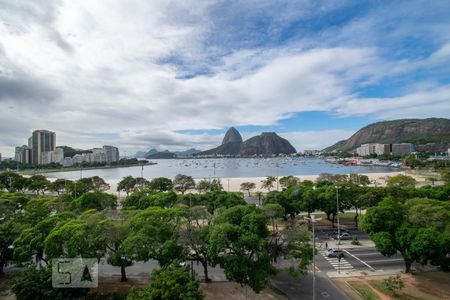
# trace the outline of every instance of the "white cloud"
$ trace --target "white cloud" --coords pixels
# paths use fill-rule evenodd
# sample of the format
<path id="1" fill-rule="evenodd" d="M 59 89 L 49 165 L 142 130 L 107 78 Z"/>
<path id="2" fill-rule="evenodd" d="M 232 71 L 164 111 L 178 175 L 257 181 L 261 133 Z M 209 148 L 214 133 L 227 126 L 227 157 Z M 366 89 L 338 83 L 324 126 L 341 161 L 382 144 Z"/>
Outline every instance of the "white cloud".
<path id="1" fill-rule="evenodd" d="M 59 143 L 82 147 L 107 143 L 116 144 L 127 151 L 155 147 L 177 150 L 192 146 L 204 149 L 218 144 L 221 136 L 180 134 L 176 132 L 185 129 L 217 129 L 235 125 L 272 125 L 296 112 L 316 110 L 337 112 L 342 115 L 363 115 L 375 120 L 407 116 L 449 116 L 448 87 L 433 84 L 421 86 L 399 97 L 384 99 L 363 99 L 353 92 L 354 87 L 376 83 L 392 76 L 448 64 L 448 44 L 427 58 L 412 61 L 408 60 L 390 61 L 382 56 L 376 45 L 366 46 L 349 41 L 349 45 L 326 45 L 301 38 L 285 45 L 255 46 L 256 42 L 247 47 L 225 48 L 227 40 L 217 42 L 222 37 L 238 35 L 238 27 L 229 25 L 232 14 L 219 18 L 221 4 L 214 1 L 116 1 L 70 1 L 33 3 L 18 1 L 6 6 L 0 16 L 0 83 L 17 82 L 18 89 L 0 90 L 0 102 L 4 108 L 0 122 L 0 146 L 10 153 L 14 145 L 24 144 L 32 129 L 43 128 L 57 131 Z M 279 35 L 285 23 L 312 16 L 313 6 L 308 2 L 290 7 L 289 1 L 282 9 L 274 10 L 270 1 L 250 3 L 248 9 L 238 8 L 245 12 L 253 5 L 262 5 L 250 18 L 260 17 L 259 11 L 267 12 L 273 20 L 268 29 L 268 37 Z M 327 131 L 289 133 L 289 137 L 297 149 L 320 148 L 350 135 L 348 131 L 327 130 Z M 358 21 L 345 28 L 339 37 L 346 42 L 349 33 L 367 30 L 367 23 Z M 204 69 L 206 75 L 186 79 L 181 76 L 190 74 L 185 68 L 200 72 Z M 323 11 L 330 11 L 341 4 L 332 2 Z M 251 26 L 245 22 L 244 34 L 251 34 Z M 118 133 L 119 139 L 103 137 Z M 328 30 L 318 41 L 332 34 Z M 321 134 L 320 142 L 313 139 Z"/>

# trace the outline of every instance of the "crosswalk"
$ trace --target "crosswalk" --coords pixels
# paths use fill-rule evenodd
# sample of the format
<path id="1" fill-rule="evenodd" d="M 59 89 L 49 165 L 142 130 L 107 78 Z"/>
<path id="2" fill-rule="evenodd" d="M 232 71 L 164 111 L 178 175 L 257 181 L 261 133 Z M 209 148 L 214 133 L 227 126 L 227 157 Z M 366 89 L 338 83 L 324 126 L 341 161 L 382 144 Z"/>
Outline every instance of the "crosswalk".
<path id="1" fill-rule="evenodd" d="M 321 255 L 332 265 L 334 269 L 339 270 L 339 269 L 342 270 L 349 271 L 354 269 L 352 265 L 344 258 L 341 258 L 340 264 L 337 257 L 327 257 L 326 252 L 324 251 L 320 251 Z"/>

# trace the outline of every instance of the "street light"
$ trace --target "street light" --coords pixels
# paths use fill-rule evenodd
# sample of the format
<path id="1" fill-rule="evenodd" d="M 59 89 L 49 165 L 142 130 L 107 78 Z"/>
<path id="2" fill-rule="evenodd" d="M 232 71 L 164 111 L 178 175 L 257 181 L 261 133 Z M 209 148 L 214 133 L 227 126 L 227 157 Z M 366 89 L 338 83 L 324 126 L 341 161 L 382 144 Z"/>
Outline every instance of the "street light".
<path id="1" fill-rule="evenodd" d="M 306 217 L 305 219 L 310 221 L 312 223 L 313 239 L 313 300 L 315 300 L 316 299 L 315 294 L 315 249 L 316 251 L 315 244 L 315 224 L 316 222 L 321 220 L 323 218 L 319 218 L 315 219 L 314 215 L 311 215 L 311 218 Z"/>
<path id="2" fill-rule="evenodd" d="M 338 273 L 340 274 L 340 238 L 340 227 L 339 210 L 339 196 L 338 191 L 340 187 L 339 186 L 335 186 L 336 190 L 336 194 L 337 210 L 337 217 L 338 235 Z"/>
<path id="3" fill-rule="evenodd" d="M 141 190 L 143 189 L 144 185 L 144 179 L 143 175 L 144 171 L 144 163 L 142 163 L 141 168 Z"/>

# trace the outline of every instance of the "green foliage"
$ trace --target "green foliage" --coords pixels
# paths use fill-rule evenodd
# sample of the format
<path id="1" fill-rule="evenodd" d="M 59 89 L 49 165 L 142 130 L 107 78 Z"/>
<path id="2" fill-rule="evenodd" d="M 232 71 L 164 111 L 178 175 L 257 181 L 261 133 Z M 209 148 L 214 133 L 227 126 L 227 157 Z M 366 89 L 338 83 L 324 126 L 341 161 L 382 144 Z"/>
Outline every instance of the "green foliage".
<path id="1" fill-rule="evenodd" d="M 169 191 L 172 190 L 173 186 L 172 182 L 170 179 L 163 177 L 153 178 L 148 184 L 147 187 L 152 190 L 159 192 Z"/>
<path id="2" fill-rule="evenodd" d="M 128 177 L 124 177 L 118 184 L 117 187 L 117 191 L 125 191 L 128 197 L 129 194 L 134 188 L 136 184 L 136 179 L 131 176 L 126 176 Z"/>
<path id="3" fill-rule="evenodd" d="M 445 169 L 441 170 L 440 174 L 442 182 L 443 181 L 449 183 L 450 181 L 450 169 L 446 168 L 448 169 Z"/>
<path id="4" fill-rule="evenodd" d="M 64 213 L 48 216 L 43 219 L 33 226 L 23 230 L 18 238 L 14 242 L 14 259 L 20 263 L 28 261 L 35 255 L 37 261 L 43 261 L 47 262 L 44 258 L 44 242 L 52 230 L 56 227 L 67 222 L 68 220 L 76 218 L 72 212 L 64 212 Z"/>
<path id="5" fill-rule="evenodd" d="M 389 291 L 395 294 L 398 290 L 399 291 L 404 288 L 404 284 L 400 274 L 398 274 L 394 276 L 389 276 L 388 278 L 383 280 L 384 288 Z"/>
<path id="6" fill-rule="evenodd" d="M 288 216 L 291 216 L 291 218 L 294 218 L 296 213 L 298 212 L 298 208 L 293 198 L 292 191 L 288 189 L 281 192 L 275 191 L 269 192 L 264 199 L 263 204 L 264 205 L 271 203 L 279 204 L 284 210 L 284 217 L 286 220 Z"/>
<path id="7" fill-rule="evenodd" d="M 161 299 L 168 300 L 200 300 L 204 298 L 199 288 L 199 282 L 191 276 L 190 268 L 181 266 L 176 263 L 173 263 L 166 268 L 152 271 L 150 282 L 151 282 L 149 287 L 139 289 L 133 288 L 128 296 L 127 300 L 153 299 L 157 300 Z"/>
<path id="8" fill-rule="evenodd" d="M 130 258 L 134 260 L 141 260 L 146 261 L 150 259 L 157 259 L 161 266 L 166 265 L 173 261 L 184 257 L 184 252 L 180 252 L 174 251 L 178 238 L 183 219 L 187 217 L 187 210 L 180 208 L 169 208 L 165 209 L 158 207 L 151 207 L 137 213 L 131 220 L 131 232 L 123 242 L 123 248 Z"/>
<path id="9" fill-rule="evenodd" d="M 249 192 L 248 193 L 249 198 L 250 196 L 250 191 L 255 189 L 256 188 L 256 184 L 252 182 L 242 182 L 240 186 L 240 190 L 245 191 Z"/>
<path id="10" fill-rule="evenodd" d="M 100 259 L 105 255 L 106 251 L 107 238 L 105 233 L 108 229 L 108 223 L 104 213 L 93 210 L 90 210 L 85 212 L 76 219 L 69 219 L 67 222 L 60 224 L 53 229 L 44 241 L 44 248 L 45 252 L 49 258 L 66 257 L 75 257 L 79 256 Z"/>
<path id="11" fill-rule="evenodd" d="M 269 191 L 274 187 L 274 185 L 277 181 L 277 177 L 273 176 L 269 176 L 264 180 L 260 182 L 262 183 L 261 188 L 266 189 Z"/>
<path id="12" fill-rule="evenodd" d="M 50 183 L 46 178 L 45 176 L 41 175 L 32 175 L 28 180 L 27 190 L 33 191 L 37 194 L 41 193 L 44 194 L 45 190 L 49 189 L 50 185 Z"/>
<path id="13" fill-rule="evenodd" d="M 413 177 L 401 174 L 391 177 L 389 177 L 387 181 L 387 185 L 390 187 L 406 187 L 410 186 L 414 187 L 415 186 L 417 182 L 416 181 Z"/>
<path id="14" fill-rule="evenodd" d="M 286 259 L 294 259 L 298 262 L 295 266 L 290 266 L 287 271 L 291 275 L 295 277 L 307 274 L 307 270 L 312 261 L 313 255 L 313 249 L 311 245 L 312 236 L 307 226 L 291 223 L 279 231 L 277 230 L 274 235 L 269 241 L 269 250 L 271 248 L 272 258 L 275 263 L 278 256 L 282 256 Z"/>
<path id="15" fill-rule="evenodd" d="M 254 206 L 243 206 L 239 205 L 227 209 L 213 219 L 210 230 L 208 254 L 211 258 L 213 265 L 219 264 L 224 270 L 225 274 L 228 279 L 241 284 L 247 284 L 256 292 L 260 291 L 264 288 L 273 269 L 270 262 L 270 257 L 267 251 L 267 237 L 268 235 L 264 211 Z"/>
<path id="16" fill-rule="evenodd" d="M 72 202 L 71 204 L 74 210 L 81 212 L 91 209 L 94 209 L 100 211 L 109 208 L 114 210 L 117 206 L 117 196 L 113 195 L 97 190 L 93 192 L 88 192 L 83 194 Z"/>
<path id="17" fill-rule="evenodd" d="M 300 183 L 300 181 L 297 177 L 291 176 L 283 176 L 285 177 L 281 177 L 279 180 L 280 185 L 284 188 L 291 187 L 289 186 L 294 186 Z"/>
<path id="18" fill-rule="evenodd" d="M 20 178 L 21 178 L 21 175 L 11 171 L 8 171 L 0 173 L 0 186 L 9 191 L 9 192 L 13 192 L 14 190 L 13 185 L 14 187 L 14 182 Z"/>
<path id="19" fill-rule="evenodd" d="M 89 150 L 85 150 L 75 149 L 71 147 L 67 146 L 58 146 L 58 147 L 63 149 L 64 157 L 72 157 L 76 155 L 77 154 L 91 153 L 93 152 Z"/>
<path id="20" fill-rule="evenodd" d="M 52 274 L 51 267 L 45 267 L 29 266 L 25 271 L 14 276 L 12 283 L 12 290 L 18 300 L 49 300 L 72 299 L 78 299 L 86 295 L 90 290 L 86 288 L 52 288 Z"/>
<path id="21" fill-rule="evenodd" d="M 174 189 L 182 194 L 183 194 L 187 191 L 192 189 L 195 188 L 195 183 L 194 179 L 190 176 L 179 174 L 177 175 L 176 175 L 173 181 L 173 187 Z"/>
<path id="22" fill-rule="evenodd" d="M 354 245 L 361 245 L 360 241 L 359 241 L 357 236 L 353 236 L 352 239 L 352 240 L 351 244 Z"/>
<path id="23" fill-rule="evenodd" d="M 367 212 L 363 219 L 362 228 L 369 233 L 377 248 L 383 255 L 390 256 L 399 251 L 402 255 L 405 262 L 406 272 L 409 272 L 411 264 L 415 261 L 422 264 L 430 263 L 433 265 L 438 265 L 445 269 L 450 268 L 450 259 L 446 256 L 450 249 L 449 245 L 450 241 L 450 204 L 447 202 L 425 199 L 413 199 L 403 203 L 387 197 L 376 206 L 367 209 Z"/>
<path id="24" fill-rule="evenodd" d="M 210 180 L 206 179 L 203 179 L 197 183 L 197 189 L 200 193 L 204 192 L 213 191 L 219 191 L 223 190 L 223 187 L 221 183 L 220 179 L 214 179 Z"/>
<path id="25" fill-rule="evenodd" d="M 14 241 L 20 234 L 24 227 L 23 220 L 24 213 L 23 210 L 30 198 L 22 194 L 9 193 L 7 194 L 0 194 L 0 274 L 3 273 L 3 269 L 7 262 L 13 258 L 13 250 L 12 246 Z"/>

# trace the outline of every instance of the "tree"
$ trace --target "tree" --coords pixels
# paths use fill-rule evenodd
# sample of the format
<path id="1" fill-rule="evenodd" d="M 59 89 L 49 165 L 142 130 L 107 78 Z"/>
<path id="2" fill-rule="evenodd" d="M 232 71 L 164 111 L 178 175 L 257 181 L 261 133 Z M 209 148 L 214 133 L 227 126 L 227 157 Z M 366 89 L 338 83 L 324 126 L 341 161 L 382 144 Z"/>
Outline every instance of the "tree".
<path id="1" fill-rule="evenodd" d="M 164 208 L 169 208 L 171 207 L 176 203 L 177 199 L 177 195 L 176 193 L 172 191 L 167 191 L 169 192 L 161 192 L 152 194 L 145 197 L 141 197 L 138 203 L 137 208 L 140 209 L 145 209 L 152 206 L 158 206 Z"/>
<path id="2" fill-rule="evenodd" d="M 52 271 L 51 267 L 40 267 L 33 265 L 31 265 L 22 273 L 14 277 L 12 281 L 12 288 L 17 300 L 48 300 L 71 299 L 79 299 L 88 294 L 89 290 L 88 288 L 52 288 Z"/>
<path id="3" fill-rule="evenodd" d="M 400 274 L 398 274 L 394 276 L 389 276 L 388 278 L 383 280 L 384 287 L 395 295 L 397 291 L 402 289 L 404 288 L 404 284 Z"/>
<path id="4" fill-rule="evenodd" d="M 269 203 L 276 203 L 280 205 L 284 210 L 284 218 L 287 219 L 289 215 L 292 219 L 295 218 L 296 212 L 297 214 L 298 209 L 292 196 L 291 190 L 285 190 L 281 192 L 275 191 L 269 192 L 266 196 L 263 202 L 263 205 L 267 205 Z"/>
<path id="5" fill-rule="evenodd" d="M 336 197 L 334 189 L 332 186 L 323 186 L 317 189 L 318 208 L 323 211 L 325 212 L 327 220 L 331 220 L 333 225 L 334 224 L 335 218 L 337 211 L 336 201 Z"/>
<path id="6" fill-rule="evenodd" d="M 51 182 L 49 186 L 49 190 L 55 192 L 59 195 L 64 191 L 65 191 L 67 184 L 67 180 L 65 179 L 56 179 L 55 181 Z"/>
<path id="7" fill-rule="evenodd" d="M 123 243 L 123 249 L 128 256 L 134 260 L 148 261 L 150 259 L 157 259 L 161 267 L 167 266 L 175 260 L 184 258 L 183 247 L 178 242 L 180 228 L 187 215 L 186 209 L 180 208 L 168 208 L 164 209 L 159 207 L 149 207 L 135 215 L 131 220 L 131 232 L 127 237 Z"/>
<path id="8" fill-rule="evenodd" d="M 277 178 L 274 176 L 269 176 L 264 180 L 260 182 L 262 183 L 261 188 L 266 189 L 269 191 L 273 188 L 274 184 L 277 182 Z"/>
<path id="9" fill-rule="evenodd" d="M 204 298 L 199 288 L 199 284 L 198 280 L 192 277 L 191 274 L 190 268 L 186 266 L 181 266 L 177 263 L 173 263 L 166 268 L 154 270 L 151 275 L 150 282 L 151 282 L 149 287 L 139 289 L 133 288 L 126 299 L 131 300 L 150 299 L 181 300 L 199 300 Z"/>
<path id="10" fill-rule="evenodd" d="M 256 191 L 254 195 L 258 198 L 258 205 L 261 205 L 261 201 L 263 198 L 263 193 L 260 191 L 257 192 Z"/>
<path id="11" fill-rule="evenodd" d="M 296 185 L 300 183 L 300 180 L 297 178 L 293 176 L 284 176 L 279 179 L 279 182 L 282 187 L 285 188 Z"/>
<path id="12" fill-rule="evenodd" d="M 201 196 L 202 200 L 201 204 L 206 205 L 208 211 L 212 214 L 219 208 L 227 208 L 238 205 L 246 205 L 244 198 L 242 193 L 235 192 L 215 191 L 213 192 L 209 192 Z"/>
<path id="13" fill-rule="evenodd" d="M 255 189 L 256 188 L 256 184 L 252 182 L 242 182 L 240 186 L 240 190 L 245 191 L 249 192 L 248 193 L 249 198 L 251 196 L 250 191 Z"/>
<path id="14" fill-rule="evenodd" d="M 415 186 L 417 182 L 416 181 L 413 177 L 401 174 L 395 176 L 387 178 L 387 186 L 392 187 L 406 187 L 410 186 L 413 187 Z"/>
<path id="15" fill-rule="evenodd" d="M 368 176 L 364 175 L 356 174 L 353 173 L 349 175 L 349 182 L 358 185 L 368 185 L 370 184 L 370 180 Z"/>
<path id="16" fill-rule="evenodd" d="M 177 191 L 182 193 L 180 194 L 183 194 L 187 191 L 192 189 L 195 188 L 195 183 L 194 179 L 190 176 L 179 174 L 177 175 L 176 175 L 173 181 L 173 188 Z"/>
<path id="17" fill-rule="evenodd" d="M 299 211 L 303 211 L 307 212 L 309 217 L 312 212 L 318 207 L 318 194 L 316 189 L 314 189 L 314 182 L 307 180 L 305 180 L 295 188 L 291 188 L 291 193 L 291 198 L 295 199 L 293 200 Z"/>
<path id="18" fill-rule="evenodd" d="M 25 177 L 21 176 L 20 177 L 16 177 L 12 182 L 12 188 L 14 191 L 18 191 L 24 193 L 27 188 L 29 184 L 29 179 Z"/>
<path id="19" fill-rule="evenodd" d="M 124 246 L 124 242 L 127 237 L 131 234 L 131 227 L 130 218 L 136 213 L 122 210 L 112 217 L 108 218 L 107 223 L 105 234 L 106 238 L 107 258 L 108 263 L 115 266 L 119 266 L 121 269 L 121 282 L 124 282 L 128 280 L 126 276 L 126 267 L 132 265 L 133 259 L 131 255 L 125 250 Z"/>
<path id="20" fill-rule="evenodd" d="M 211 258 L 213 266 L 219 264 L 224 270 L 227 279 L 234 281 L 243 285 L 249 285 L 255 292 L 259 292 L 264 288 L 273 269 L 270 262 L 270 256 L 268 253 L 267 243 L 268 231 L 267 233 L 266 219 L 264 211 L 254 206 L 243 206 L 239 205 L 224 210 L 223 213 L 219 214 L 212 220 L 209 239 L 209 248 L 208 253 Z"/>
<path id="21" fill-rule="evenodd" d="M 128 197 L 129 194 L 134 188 L 136 184 L 136 179 L 131 176 L 126 176 L 119 182 L 117 187 L 117 191 L 125 191 Z"/>
<path id="22" fill-rule="evenodd" d="M 14 190 L 14 182 L 23 176 L 11 171 L 7 171 L 5 172 L 0 173 L 0 186 L 1 186 L 10 192 L 13 192 Z"/>
<path id="23" fill-rule="evenodd" d="M 194 260 L 200 262 L 203 267 L 205 282 L 209 282 L 208 271 L 208 264 L 210 260 L 208 255 L 210 223 L 211 215 L 206 207 L 202 206 L 194 206 L 189 209 L 189 215 L 187 221 L 187 228 L 180 233 L 183 244 L 187 247 L 187 258 L 190 260 Z"/>
<path id="24" fill-rule="evenodd" d="M 73 200 L 71 204 L 74 209 L 80 212 L 82 212 L 90 209 L 94 209 L 100 211 L 108 208 L 115 209 L 117 206 L 117 196 L 113 195 L 97 190 L 93 192 L 88 192 L 83 194 L 79 197 L 77 199 Z"/>
<path id="25" fill-rule="evenodd" d="M 41 194 L 44 195 L 45 190 L 49 188 L 50 187 L 50 183 L 46 178 L 45 176 L 41 175 L 37 174 L 39 175 L 34 175 L 29 178 L 28 189 L 28 190 L 36 192 L 37 195 L 39 195 L 39 193 L 43 193 Z"/>
<path id="26" fill-rule="evenodd" d="M 14 259 L 20 263 L 28 261 L 35 255 L 36 262 L 44 261 L 47 265 L 48 263 L 44 256 L 44 242 L 47 237 L 54 228 L 76 217 L 73 212 L 64 212 L 64 213 L 48 216 L 33 226 L 23 230 L 18 238 L 14 242 Z"/>
<path id="27" fill-rule="evenodd" d="M 173 186 L 172 182 L 170 179 L 163 177 L 159 177 L 152 179 L 147 185 L 149 189 L 154 190 L 158 192 L 162 192 L 172 190 Z"/>
<path id="28" fill-rule="evenodd" d="M 448 168 L 446 169 L 442 169 L 440 173 L 441 179 L 442 181 L 446 182 L 450 182 L 450 169 Z"/>
<path id="29" fill-rule="evenodd" d="M 405 272 L 410 272 L 411 264 L 415 261 L 422 264 L 430 263 L 434 265 L 439 265 L 444 269 L 450 268 L 450 259 L 448 256 L 450 249 L 449 245 L 450 241 L 449 233 L 450 229 L 450 204 L 441 201 L 425 199 L 412 199 L 403 204 L 390 198 L 386 198 L 376 206 L 368 208 L 366 214 L 363 219 L 362 225 L 363 229 L 367 231 L 374 242 L 377 248 L 383 255 L 390 256 L 394 254 L 398 251 L 402 254 L 405 264 Z"/>
<path id="30" fill-rule="evenodd" d="M 29 200 L 29 198 L 20 194 L 0 194 L 0 274 L 3 274 L 3 269 L 6 265 L 8 260 L 13 259 L 13 242 L 20 234 L 24 227 L 23 222 L 23 213 L 24 207 Z"/>
<path id="31" fill-rule="evenodd" d="M 53 229 L 44 241 L 44 250 L 49 258 L 66 257 L 87 257 L 100 259 L 105 256 L 107 249 L 106 250 L 107 239 L 105 233 L 109 227 L 103 212 L 98 212 L 94 210 L 88 210 L 75 219 L 71 219 L 64 223 L 60 224 Z"/>
<path id="32" fill-rule="evenodd" d="M 206 179 L 201 180 L 198 182 L 196 187 L 197 189 L 200 193 L 204 192 L 213 191 L 219 191 L 223 190 L 222 183 L 221 185 L 220 179 L 217 179 L 209 180 L 205 178 Z"/>
<path id="33" fill-rule="evenodd" d="M 110 185 L 107 183 L 106 183 L 104 179 L 98 176 L 94 176 L 89 178 L 92 182 L 92 186 L 94 190 L 105 191 L 109 190 L 110 189 Z"/>
<path id="34" fill-rule="evenodd" d="M 317 183 L 325 182 L 332 183 L 337 183 L 348 182 L 349 178 L 348 175 L 342 174 L 335 174 L 323 173 L 319 175 L 319 176 L 316 180 Z"/>

